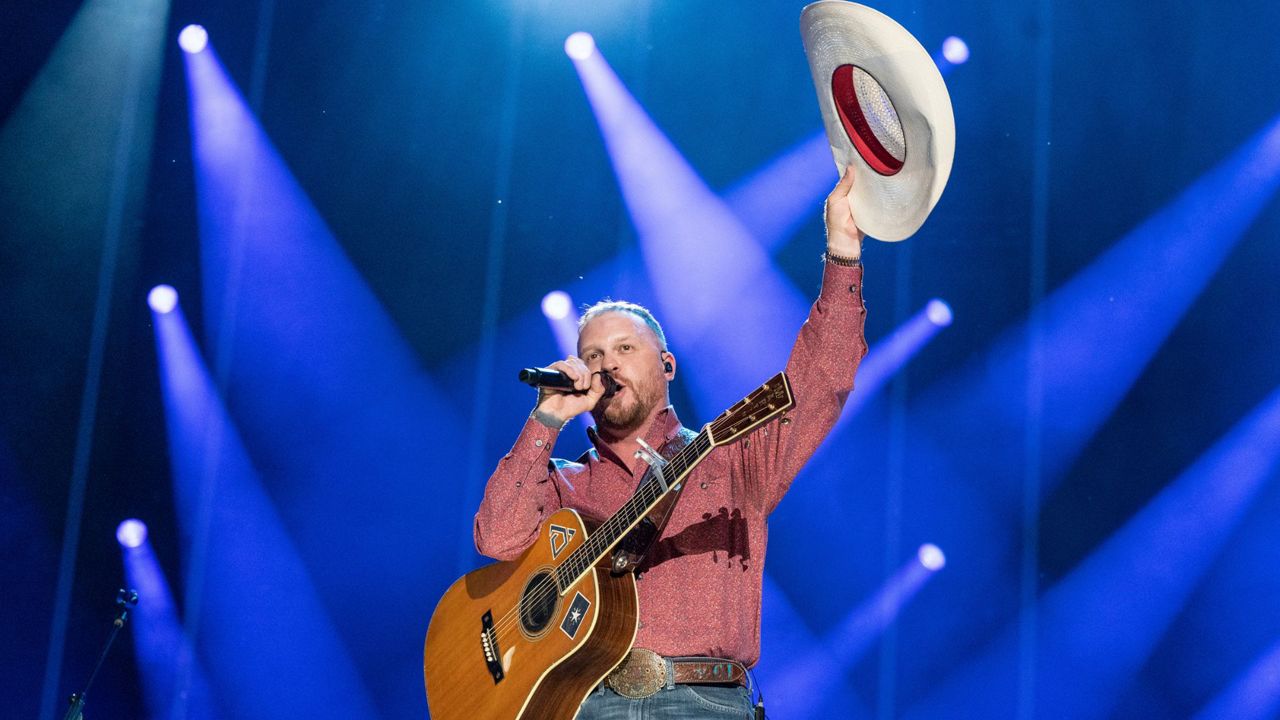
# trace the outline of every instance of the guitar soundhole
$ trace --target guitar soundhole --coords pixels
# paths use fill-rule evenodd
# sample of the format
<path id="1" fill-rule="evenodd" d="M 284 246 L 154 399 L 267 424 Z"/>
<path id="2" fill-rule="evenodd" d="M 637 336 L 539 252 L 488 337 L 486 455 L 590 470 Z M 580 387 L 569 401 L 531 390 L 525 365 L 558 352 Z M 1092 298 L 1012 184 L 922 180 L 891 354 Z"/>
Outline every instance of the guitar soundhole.
<path id="1" fill-rule="evenodd" d="M 558 599 L 558 591 L 550 572 L 542 572 L 533 576 L 525 587 L 520 603 L 520 613 L 523 630 L 529 635 L 539 635 L 548 627 L 554 615 Z"/>

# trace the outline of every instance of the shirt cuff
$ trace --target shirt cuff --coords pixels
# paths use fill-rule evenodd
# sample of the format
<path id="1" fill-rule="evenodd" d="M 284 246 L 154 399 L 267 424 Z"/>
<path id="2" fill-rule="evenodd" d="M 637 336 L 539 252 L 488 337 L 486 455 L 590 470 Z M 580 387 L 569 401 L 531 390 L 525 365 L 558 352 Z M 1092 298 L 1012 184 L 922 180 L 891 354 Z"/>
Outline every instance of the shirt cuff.
<path id="1" fill-rule="evenodd" d="M 861 265 L 853 267 L 842 266 L 831 263 L 824 263 L 823 279 L 820 294 L 820 298 L 826 303 L 834 303 L 841 304 L 852 303 L 860 306 L 862 302 L 862 289 L 863 269 Z"/>

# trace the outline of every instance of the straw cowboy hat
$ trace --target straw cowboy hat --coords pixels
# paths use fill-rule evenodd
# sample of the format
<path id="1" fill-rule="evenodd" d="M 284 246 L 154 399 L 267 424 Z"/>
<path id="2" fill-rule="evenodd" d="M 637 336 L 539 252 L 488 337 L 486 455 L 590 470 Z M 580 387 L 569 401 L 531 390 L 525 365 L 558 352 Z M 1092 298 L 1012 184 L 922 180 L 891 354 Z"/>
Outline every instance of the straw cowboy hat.
<path id="1" fill-rule="evenodd" d="M 919 229 L 941 196 L 948 179 L 954 155 L 955 127 L 951 102 L 941 74 L 931 56 L 909 32 L 889 17 L 867 6 L 843 0 L 824 0 L 807 5 L 801 13 L 801 31 L 828 139 L 839 170 L 851 165 L 856 176 L 850 198 L 857 225 L 868 235 L 887 242 L 907 239 Z"/>

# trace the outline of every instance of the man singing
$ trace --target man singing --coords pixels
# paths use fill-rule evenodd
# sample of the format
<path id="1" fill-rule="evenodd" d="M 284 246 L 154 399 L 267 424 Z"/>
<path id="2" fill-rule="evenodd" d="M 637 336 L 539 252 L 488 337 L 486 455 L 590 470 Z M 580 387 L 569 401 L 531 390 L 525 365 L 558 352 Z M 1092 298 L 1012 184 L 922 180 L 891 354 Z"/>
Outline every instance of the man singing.
<path id="1" fill-rule="evenodd" d="M 856 227 L 848 198 L 854 173 L 847 171 L 825 201 L 827 244 L 821 291 L 795 344 L 786 367 L 796 406 L 735 444 L 716 448 L 684 481 L 685 488 L 662 533 L 638 569 L 639 628 L 631 654 L 583 703 L 579 719 L 642 718 L 753 717 L 748 669 L 759 659 L 762 582 L 769 516 L 803 465 L 835 424 L 865 351 L 861 256 L 862 232 Z M 475 541 L 480 553 L 502 561 L 516 558 L 535 541 L 545 518 L 565 506 L 592 518 L 607 519 L 632 496 L 648 465 L 635 456 L 642 442 L 659 449 L 686 431 L 669 402 L 669 386 L 679 366 L 658 321 L 644 307 L 624 302 L 600 302 L 582 314 L 576 354 L 549 366 L 574 379 L 575 391 L 541 389 L 535 407 L 513 447 L 490 477 L 475 522 Z M 561 428 L 582 412 L 591 412 L 597 427 L 588 433 L 593 448 L 575 462 L 551 458 Z M 658 664 L 666 680 L 642 699 L 619 694 L 619 677 L 634 663 Z M 600 373 L 609 373 L 619 389 L 607 399 Z M 710 665 L 728 669 L 705 678 L 690 669 Z M 750 318 L 725 317 L 725 322 L 748 322 Z"/>

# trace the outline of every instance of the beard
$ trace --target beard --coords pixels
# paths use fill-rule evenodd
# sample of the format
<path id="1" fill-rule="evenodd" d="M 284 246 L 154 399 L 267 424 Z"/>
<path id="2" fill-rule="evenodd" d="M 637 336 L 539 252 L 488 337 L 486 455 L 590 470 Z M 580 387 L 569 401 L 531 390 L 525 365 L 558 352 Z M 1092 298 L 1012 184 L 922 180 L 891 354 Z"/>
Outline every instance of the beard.
<path id="1" fill-rule="evenodd" d="M 592 413 L 598 425 L 615 435 L 622 435 L 638 429 L 662 400 L 662 394 L 659 388 L 643 382 L 626 385 L 626 390 L 622 397 L 615 396 L 604 402 Z"/>

